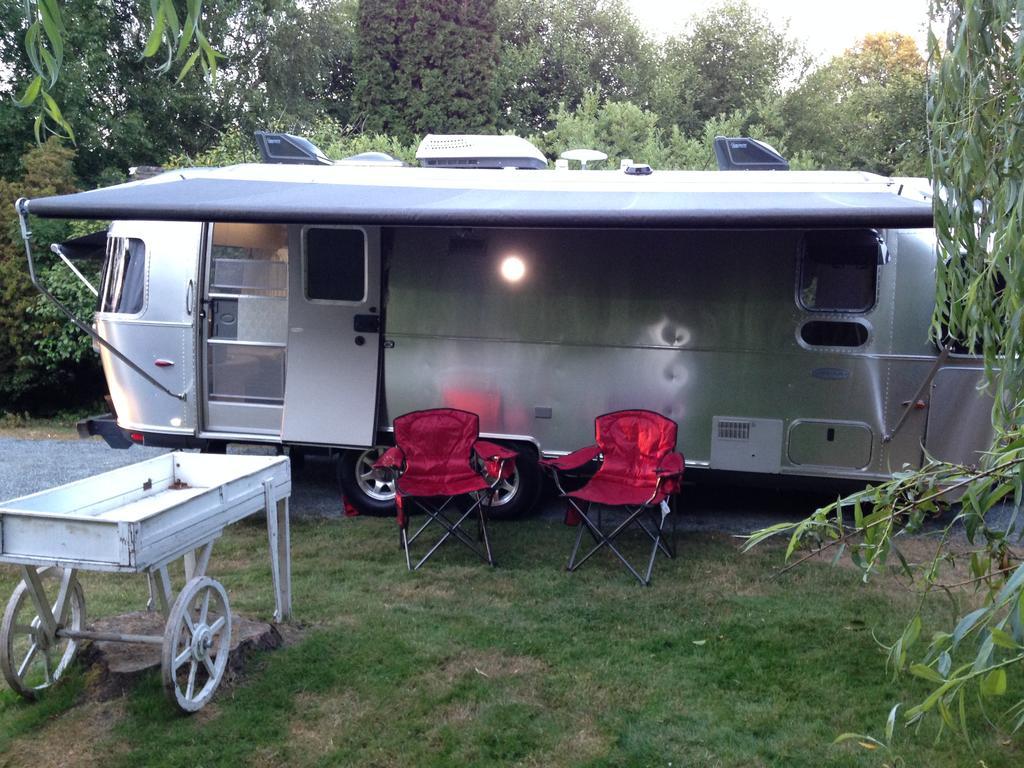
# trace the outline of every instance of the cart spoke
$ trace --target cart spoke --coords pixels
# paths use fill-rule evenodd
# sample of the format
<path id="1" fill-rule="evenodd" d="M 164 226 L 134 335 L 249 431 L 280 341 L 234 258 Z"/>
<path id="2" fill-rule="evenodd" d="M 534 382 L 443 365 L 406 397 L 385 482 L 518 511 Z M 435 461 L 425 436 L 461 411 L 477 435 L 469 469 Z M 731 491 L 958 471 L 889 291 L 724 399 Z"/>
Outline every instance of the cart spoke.
<path id="1" fill-rule="evenodd" d="M 36 626 L 20 624 L 14 624 L 11 631 L 16 635 L 30 635 L 34 637 L 37 636 L 38 630 Z"/>
<path id="2" fill-rule="evenodd" d="M 195 635 L 195 623 L 191 615 L 191 610 L 187 610 L 182 613 L 182 616 L 185 627 L 188 629 L 190 638 Z"/>
<path id="3" fill-rule="evenodd" d="M 214 663 L 209 656 L 203 657 L 203 663 L 210 679 L 214 679 L 217 677 Z"/>
<path id="4" fill-rule="evenodd" d="M 226 622 L 226 618 L 224 616 L 220 616 L 210 627 L 211 635 L 216 635 L 224 626 Z"/>
<path id="5" fill-rule="evenodd" d="M 57 606 L 54 607 L 54 614 L 57 618 L 58 626 L 63 628 L 67 623 L 70 614 L 72 610 L 71 590 L 69 589 L 68 593 L 65 597 L 64 604 L 60 607 L 59 616 L 57 612 Z"/>
<path id="6" fill-rule="evenodd" d="M 186 698 L 191 700 L 194 696 L 194 691 L 197 671 L 198 669 L 198 662 L 193 659 L 189 671 L 186 692 Z"/>
<path id="7" fill-rule="evenodd" d="M 188 660 L 191 655 L 191 648 L 187 648 L 175 658 L 173 664 L 173 669 L 175 672 Z"/>
<path id="8" fill-rule="evenodd" d="M 211 594 L 211 590 L 205 590 L 203 598 L 202 607 L 200 613 L 199 622 L 198 620 L 199 625 L 205 625 L 207 622 Z"/>
<path id="9" fill-rule="evenodd" d="M 33 643 L 29 649 L 18 670 L 17 677 L 22 680 L 25 676 L 31 663 L 39 648 L 37 643 Z"/>
<path id="10" fill-rule="evenodd" d="M 51 664 L 50 653 L 48 649 L 43 649 L 42 653 L 45 678 L 47 683 L 51 684 L 54 682 L 51 669 Z"/>

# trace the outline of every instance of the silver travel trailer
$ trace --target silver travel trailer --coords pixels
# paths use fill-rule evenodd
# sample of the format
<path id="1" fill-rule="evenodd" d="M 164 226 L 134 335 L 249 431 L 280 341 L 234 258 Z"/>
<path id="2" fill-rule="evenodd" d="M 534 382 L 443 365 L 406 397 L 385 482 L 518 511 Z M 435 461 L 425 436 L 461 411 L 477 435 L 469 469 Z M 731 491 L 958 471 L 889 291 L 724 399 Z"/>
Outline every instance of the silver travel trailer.
<path id="1" fill-rule="evenodd" d="M 177 171 L 108 189 L 19 202 L 24 227 L 31 216 L 111 220 L 94 325 L 115 416 L 90 420 L 83 428 L 112 442 L 218 449 L 229 442 L 262 443 L 298 451 L 326 448 L 341 453 L 340 478 L 349 500 L 364 510 L 387 510 L 393 493 L 368 472 L 394 417 L 411 410 L 450 405 L 479 413 L 483 435 L 521 447 L 520 469 L 498 499 L 510 515 L 532 504 L 540 481 L 532 456 L 561 454 L 592 442 L 594 416 L 620 408 L 649 408 L 675 419 L 688 467 L 761 476 L 876 481 L 929 455 L 968 463 L 989 444 L 991 400 L 977 389 L 983 373 L 977 357 L 940 352 L 927 336 L 934 303 L 936 250 L 930 202 L 906 183 L 860 172 L 664 172 L 626 163 L 617 171 L 543 169 L 543 156 L 523 140 L 506 140 L 481 150 L 473 137 L 427 137 L 422 168 L 400 167 L 371 157 L 332 165 L 267 163 Z"/>

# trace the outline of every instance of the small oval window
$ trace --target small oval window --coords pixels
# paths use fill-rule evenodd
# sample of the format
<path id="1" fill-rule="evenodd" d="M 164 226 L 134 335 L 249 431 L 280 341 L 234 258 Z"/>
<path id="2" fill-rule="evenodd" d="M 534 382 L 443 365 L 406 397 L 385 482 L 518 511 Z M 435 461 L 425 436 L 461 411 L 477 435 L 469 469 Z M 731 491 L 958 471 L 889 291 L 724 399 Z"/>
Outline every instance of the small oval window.
<path id="1" fill-rule="evenodd" d="M 849 321 L 816 321 L 808 321 L 800 328 L 800 337 L 805 344 L 814 347 L 858 347 L 863 345 L 868 341 L 869 335 L 868 328 L 861 323 Z"/>

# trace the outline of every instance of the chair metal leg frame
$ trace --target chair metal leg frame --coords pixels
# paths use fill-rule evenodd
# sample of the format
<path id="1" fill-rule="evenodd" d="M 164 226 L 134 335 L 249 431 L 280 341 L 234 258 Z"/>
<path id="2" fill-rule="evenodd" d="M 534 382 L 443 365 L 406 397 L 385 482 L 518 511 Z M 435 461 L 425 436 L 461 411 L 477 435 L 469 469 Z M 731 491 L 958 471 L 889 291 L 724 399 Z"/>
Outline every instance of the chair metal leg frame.
<path id="1" fill-rule="evenodd" d="M 674 557 L 674 548 L 663 540 L 664 523 L 670 513 L 666 507 L 651 507 L 644 505 L 633 509 L 621 523 L 609 534 L 605 535 L 600 526 L 601 506 L 598 507 L 599 523 L 595 524 L 589 515 L 591 505 L 588 501 L 585 511 L 573 498 L 567 497 L 580 516 L 581 522 L 574 547 L 566 569 L 573 572 L 603 547 L 608 547 L 637 579 L 643 584 L 649 587 L 654 564 L 659 548 L 669 559 Z M 645 576 L 641 576 L 614 544 L 613 540 L 635 521 L 638 522 L 640 526 L 653 542 Z M 596 543 L 581 559 L 576 560 L 585 528 Z M 654 531 L 648 529 L 640 518 L 645 512 L 650 513 L 657 522 L 654 526 Z"/>
<path id="2" fill-rule="evenodd" d="M 650 521 L 652 528 L 649 529 L 642 517 L 637 520 L 638 526 L 654 541 L 658 544 L 659 549 L 670 559 L 674 559 L 676 555 L 674 539 L 675 535 L 675 527 L 676 519 L 672 514 L 672 532 L 670 537 L 666 538 L 663 534 L 663 524 L 667 515 L 671 514 L 671 510 L 663 512 L 663 507 L 646 507 L 651 517 Z M 662 518 L 659 522 L 659 514 Z"/>
<path id="3" fill-rule="evenodd" d="M 402 529 L 402 541 L 405 551 L 407 566 L 410 571 L 418 570 L 448 538 L 453 536 L 491 566 L 495 566 L 486 529 L 486 515 L 483 502 L 490 497 L 488 493 L 486 496 L 476 495 L 474 503 L 454 521 L 443 513 L 455 497 L 451 497 L 435 510 L 421 503 L 414 498 L 409 499 L 427 515 L 427 520 L 409 537 L 406 527 Z M 444 534 L 437 540 L 416 564 L 412 566 L 409 547 L 430 524 L 435 522 L 446 529 Z M 475 511 L 477 515 L 484 545 L 483 551 L 459 528 Z"/>

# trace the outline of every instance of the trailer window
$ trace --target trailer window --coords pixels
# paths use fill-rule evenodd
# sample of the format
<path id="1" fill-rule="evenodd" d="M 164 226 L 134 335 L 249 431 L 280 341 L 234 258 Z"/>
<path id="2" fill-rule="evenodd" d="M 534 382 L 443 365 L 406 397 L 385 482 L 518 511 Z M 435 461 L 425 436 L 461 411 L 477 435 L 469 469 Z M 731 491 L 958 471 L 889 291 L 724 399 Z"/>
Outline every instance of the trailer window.
<path id="1" fill-rule="evenodd" d="M 100 303 L 100 311 L 108 313 L 136 314 L 142 311 L 145 295 L 146 251 L 144 242 L 136 238 L 112 237 L 107 240 L 107 254 Z"/>
<path id="2" fill-rule="evenodd" d="M 260 296 L 286 297 L 287 285 L 287 229 L 281 225 L 257 224 L 217 223 L 214 228 L 212 245 L 211 292 Z"/>
<path id="3" fill-rule="evenodd" d="M 304 233 L 304 275 L 306 296 L 308 300 L 360 303 L 366 298 L 366 250 L 364 233 L 357 229 L 321 228 L 309 228 Z"/>
<path id="4" fill-rule="evenodd" d="M 209 401 L 266 406 L 281 406 L 283 402 L 287 335 L 288 281 L 288 233 L 285 225 L 217 222 L 213 227 L 211 242 L 209 305 L 210 321 L 207 327 L 207 384 Z"/>
<path id="5" fill-rule="evenodd" d="M 863 345 L 869 340 L 869 331 L 862 323 L 851 321 L 831 321 L 815 320 L 804 323 L 800 330 L 800 337 L 807 346 L 818 347 L 858 347 Z"/>
<path id="6" fill-rule="evenodd" d="M 881 246 L 877 233 L 872 230 L 809 231 L 803 238 L 798 298 L 801 307 L 809 311 L 832 312 L 866 312 L 875 305 L 877 272 L 881 254 Z"/>

